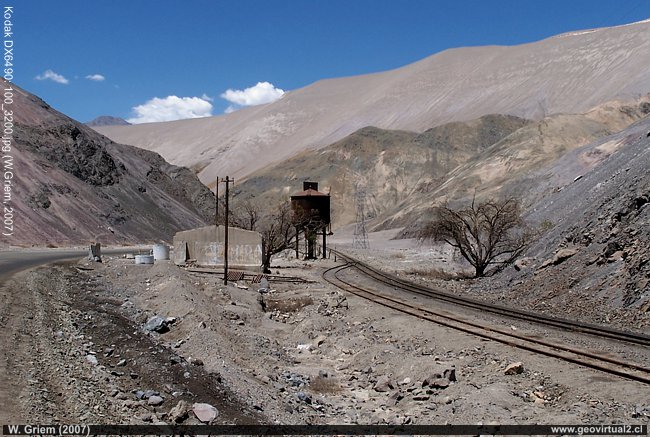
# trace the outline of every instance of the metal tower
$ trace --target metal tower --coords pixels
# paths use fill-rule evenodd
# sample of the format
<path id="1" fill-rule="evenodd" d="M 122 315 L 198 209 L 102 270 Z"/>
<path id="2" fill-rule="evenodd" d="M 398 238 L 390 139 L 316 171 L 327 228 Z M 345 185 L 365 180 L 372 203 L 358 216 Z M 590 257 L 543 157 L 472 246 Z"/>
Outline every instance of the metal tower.
<path id="1" fill-rule="evenodd" d="M 368 236 L 365 223 L 365 214 L 366 192 L 364 184 L 362 182 L 358 182 L 356 186 L 356 222 L 353 241 L 353 247 L 360 249 L 368 249 L 369 247 Z"/>

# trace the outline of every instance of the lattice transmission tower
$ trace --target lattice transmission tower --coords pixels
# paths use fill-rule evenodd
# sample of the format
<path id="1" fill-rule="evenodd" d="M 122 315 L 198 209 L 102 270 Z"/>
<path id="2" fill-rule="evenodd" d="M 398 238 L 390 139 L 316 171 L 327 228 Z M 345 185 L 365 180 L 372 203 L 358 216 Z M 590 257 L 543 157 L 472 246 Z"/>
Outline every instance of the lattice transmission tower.
<path id="1" fill-rule="evenodd" d="M 353 241 L 353 247 L 360 249 L 368 249 L 369 247 L 368 236 L 365 221 L 366 190 L 363 183 L 359 182 L 356 186 L 356 222 Z"/>

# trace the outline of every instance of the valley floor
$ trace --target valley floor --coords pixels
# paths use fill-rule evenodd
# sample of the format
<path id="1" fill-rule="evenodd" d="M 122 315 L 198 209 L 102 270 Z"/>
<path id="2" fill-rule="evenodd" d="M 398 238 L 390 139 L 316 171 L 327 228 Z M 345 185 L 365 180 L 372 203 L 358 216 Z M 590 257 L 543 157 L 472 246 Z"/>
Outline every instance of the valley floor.
<path id="1" fill-rule="evenodd" d="M 336 264 L 332 259 L 308 263 L 281 257 L 274 263 L 283 275 L 299 276 L 310 282 L 294 284 L 271 283 L 272 292 L 261 295 L 256 284 L 223 285 L 217 275 L 190 272 L 167 262 L 159 262 L 152 266 L 134 265 L 132 260 L 108 257 L 101 263 L 64 264 L 21 273 L 4 285 L 0 306 L 2 361 L 3 423 L 117 423 L 124 424 L 169 422 L 200 423 L 191 411 L 193 403 L 209 403 L 220 411 L 214 423 L 343 424 L 405 424 L 648 423 L 650 419 L 649 389 L 646 385 L 604 375 L 598 372 L 487 341 L 412 318 L 339 291 L 321 281 L 323 270 Z M 155 314 L 169 319 L 169 332 L 157 333 L 143 327 Z M 522 373 L 509 375 L 504 369 L 517 362 L 524 364 Z M 647 362 L 650 358 L 642 352 L 630 358 Z M 435 374 L 446 375 L 442 384 Z"/>

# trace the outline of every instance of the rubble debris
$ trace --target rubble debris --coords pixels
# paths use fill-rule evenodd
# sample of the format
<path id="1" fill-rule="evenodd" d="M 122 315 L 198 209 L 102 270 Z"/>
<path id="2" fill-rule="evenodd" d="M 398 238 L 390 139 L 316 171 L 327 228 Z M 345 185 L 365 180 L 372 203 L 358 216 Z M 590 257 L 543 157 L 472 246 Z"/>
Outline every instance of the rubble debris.
<path id="1" fill-rule="evenodd" d="M 173 318 L 166 318 L 159 315 L 155 315 L 148 320 L 144 325 L 144 329 L 151 332 L 164 333 L 169 332 L 169 325 L 173 323 L 176 320 Z"/>
<path id="2" fill-rule="evenodd" d="M 565 261 L 573 256 L 578 253 L 579 250 L 576 248 L 567 248 L 558 250 L 553 258 L 545 261 L 540 267 L 541 270 L 551 265 L 558 265 Z"/>
<path id="3" fill-rule="evenodd" d="M 387 392 L 395 388 L 394 385 L 389 376 L 385 375 L 381 375 L 383 376 L 378 377 L 377 381 L 374 386 L 373 389 L 378 392 Z"/>
<path id="4" fill-rule="evenodd" d="M 199 420 L 204 423 L 210 423 L 215 420 L 219 413 L 217 409 L 213 406 L 209 404 L 205 403 L 194 403 L 192 407 L 192 411 Z"/>
<path id="5" fill-rule="evenodd" d="M 180 400 L 176 405 L 176 406 L 171 409 L 168 414 L 168 419 L 175 423 L 181 423 L 189 417 L 190 405 L 184 400 Z"/>
<path id="6" fill-rule="evenodd" d="M 524 367 L 522 362 L 516 362 L 507 366 L 504 372 L 505 375 L 509 375 L 520 374 L 524 371 Z"/>

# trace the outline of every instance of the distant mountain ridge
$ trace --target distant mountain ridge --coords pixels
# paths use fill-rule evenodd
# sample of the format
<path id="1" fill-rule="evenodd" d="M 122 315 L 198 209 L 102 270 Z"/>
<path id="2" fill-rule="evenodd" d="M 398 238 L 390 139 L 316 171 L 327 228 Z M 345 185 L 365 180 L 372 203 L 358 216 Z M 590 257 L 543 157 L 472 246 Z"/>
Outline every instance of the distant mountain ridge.
<path id="1" fill-rule="evenodd" d="M 360 76 L 322 80 L 304 88 L 286 93 L 282 99 L 270 104 L 243 109 L 230 114 L 207 118 L 127 126 L 96 127 L 99 131 L 117 141 L 156 151 L 171 162 L 193 168 L 203 182 L 210 184 L 220 175 L 230 175 L 241 179 L 270 164 L 280 162 L 304 150 L 327 146 L 366 126 L 374 126 L 384 129 L 401 129 L 419 132 L 447 122 L 472 120 L 488 114 L 505 114 L 536 120 L 558 113 L 582 113 L 602 103 L 616 99 L 633 100 L 650 91 L 650 21 L 623 26 L 568 33 L 533 43 L 506 47 L 501 46 L 471 47 L 446 50 L 412 64 L 390 71 Z"/>
<path id="2" fill-rule="evenodd" d="M 56 111 L 41 99 L 12 84 L 14 91 L 13 111 L 15 116 L 13 157 L 15 169 L 14 190 L 11 205 L 15 212 L 15 234 L 2 239 L 8 245 L 47 245 L 62 246 L 96 241 L 113 244 L 171 241 L 174 233 L 180 230 L 204 225 L 213 218 L 214 196 L 189 169 L 168 164 L 160 155 L 153 152 L 115 143 L 86 126 Z"/>
<path id="3" fill-rule="evenodd" d="M 105 115 L 102 115 L 84 124 L 91 127 L 106 126 L 117 126 L 121 125 L 124 126 L 132 124 L 125 120 L 123 118 Z"/>

